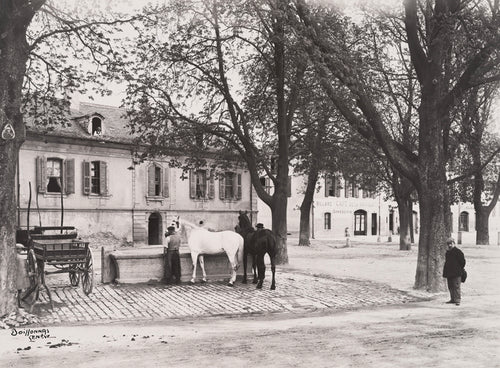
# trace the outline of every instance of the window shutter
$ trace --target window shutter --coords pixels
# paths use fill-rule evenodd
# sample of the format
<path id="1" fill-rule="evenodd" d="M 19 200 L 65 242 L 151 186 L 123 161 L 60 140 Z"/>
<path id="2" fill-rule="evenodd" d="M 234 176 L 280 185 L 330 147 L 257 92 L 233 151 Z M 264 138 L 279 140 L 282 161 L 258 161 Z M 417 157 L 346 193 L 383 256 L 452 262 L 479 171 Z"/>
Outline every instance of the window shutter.
<path id="1" fill-rule="evenodd" d="M 292 192 L 291 183 L 291 176 L 288 176 L 287 183 L 287 197 L 291 197 Z"/>
<path id="2" fill-rule="evenodd" d="M 40 156 L 36 158 L 36 181 L 37 189 L 38 193 L 46 193 L 47 180 L 46 177 L 46 159 L 44 156 Z"/>
<path id="3" fill-rule="evenodd" d="M 213 199 L 215 196 L 215 190 L 214 175 L 214 171 L 212 170 L 210 170 L 210 176 L 208 182 L 208 197 L 209 199 Z"/>
<path id="4" fill-rule="evenodd" d="M 154 196 L 155 194 L 155 166 L 156 165 L 152 164 L 148 167 L 148 196 Z"/>
<path id="5" fill-rule="evenodd" d="M 104 196 L 108 195 L 107 178 L 107 163 L 103 161 L 99 161 L 100 169 L 100 176 L 99 181 L 100 179 L 100 195 Z"/>
<path id="6" fill-rule="evenodd" d="M 328 197 L 329 195 L 329 189 L 331 181 L 331 177 L 329 176 L 325 176 L 325 194 L 324 192 L 325 197 Z"/>
<path id="7" fill-rule="evenodd" d="M 90 194 L 91 183 L 90 170 L 90 162 L 86 161 L 83 161 L 83 192 L 86 196 Z"/>
<path id="8" fill-rule="evenodd" d="M 219 196 L 221 200 L 224 200 L 225 198 L 225 181 L 226 179 L 225 174 L 224 174 L 219 177 Z"/>
<path id="9" fill-rule="evenodd" d="M 359 198 L 359 189 L 357 185 L 353 182 L 354 195 L 352 195 L 356 198 Z"/>
<path id="10" fill-rule="evenodd" d="M 162 193 L 163 197 L 169 197 L 169 168 L 167 167 L 168 168 L 164 168 L 163 172 L 162 183 Z"/>
<path id="11" fill-rule="evenodd" d="M 351 185 L 349 181 L 347 180 L 345 180 L 345 198 L 347 198 L 351 197 Z"/>
<path id="12" fill-rule="evenodd" d="M 237 177 L 236 183 L 237 181 L 236 190 L 236 199 L 239 200 L 242 198 L 242 175 L 243 174 L 239 173 L 235 176 Z"/>
<path id="13" fill-rule="evenodd" d="M 66 195 L 67 194 L 71 194 L 75 193 L 75 172 L 74 159 L 64 160 L 64 176 L 65 180 L 64 186 Z"/>
<path id="14" fill-rule="evenodd" d="M 189 174 L 190 190 L 189 195 L 190 193 L 190 198 L 194 199 L 195 197 L 196 199 L 196 175 L 194 171 L 190 169 Z"/>

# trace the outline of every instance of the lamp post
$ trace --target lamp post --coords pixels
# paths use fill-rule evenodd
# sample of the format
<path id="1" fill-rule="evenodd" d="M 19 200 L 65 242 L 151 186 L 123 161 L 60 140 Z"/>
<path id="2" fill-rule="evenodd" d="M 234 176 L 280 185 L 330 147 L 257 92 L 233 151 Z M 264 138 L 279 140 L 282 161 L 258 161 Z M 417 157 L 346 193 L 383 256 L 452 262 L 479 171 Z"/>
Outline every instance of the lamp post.
<path id="1" fill-rule="evenodd" d="M 314 239 L 315 239 L 315 235 L 314 218 L 314 200 L 311 205 L 311 238 Z"/>
<path id="2" fill-rule="evenodd" d="M 378 229 L 377 234 L 378 232 L 377 242 L 381 242 L 380 230 L 381 228 L 381 212 L 380 214 L 381 208 L 381 197 L 380 192 L 378 196 L 379 201 L 378 206 Z"/>
<path id="3" fill-rule="evenodd" d="M 497 175 L 499 175 L 500 177 L 500 160 L 495 163 L 495 167 L 497 168 Z M 500 229 L 497 228 L 497 244 L 498 245 L 500 246 L 500 231 L 499 232 Z"/>
<path id="4" fill-rule="evenodd" d="M 461 203 L 459 199 L 458 204 L 458 219 L 457 240 L 457 244 L 462 244 L 462 233 L 460 228 L 461 216 Z"/>

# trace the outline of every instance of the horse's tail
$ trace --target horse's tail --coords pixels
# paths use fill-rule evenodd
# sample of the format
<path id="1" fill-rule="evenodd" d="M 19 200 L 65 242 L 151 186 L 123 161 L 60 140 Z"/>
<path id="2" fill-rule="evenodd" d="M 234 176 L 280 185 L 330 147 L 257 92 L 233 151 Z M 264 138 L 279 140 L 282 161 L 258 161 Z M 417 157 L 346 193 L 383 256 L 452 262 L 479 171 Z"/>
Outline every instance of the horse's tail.
<path id="1" fill-rule="evenodd" d="M 242 265 L 243 264 L 244 246 L 244 239 L 239 233 L 238 236 L 238 246 L 235 257 L 238 265 Z"/>

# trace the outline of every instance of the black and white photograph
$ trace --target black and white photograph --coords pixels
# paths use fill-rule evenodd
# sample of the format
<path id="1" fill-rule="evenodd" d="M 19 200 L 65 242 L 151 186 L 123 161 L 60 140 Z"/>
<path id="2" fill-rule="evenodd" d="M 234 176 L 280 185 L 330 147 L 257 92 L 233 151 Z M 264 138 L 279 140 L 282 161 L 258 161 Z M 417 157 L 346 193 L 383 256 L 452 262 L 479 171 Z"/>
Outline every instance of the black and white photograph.
<path id="1" fill-rule="evenodd" d="M 500 0 L 0 0 L 0 367 L 102 367 L 329 368 L 500 367 L 500 107 Z"/>

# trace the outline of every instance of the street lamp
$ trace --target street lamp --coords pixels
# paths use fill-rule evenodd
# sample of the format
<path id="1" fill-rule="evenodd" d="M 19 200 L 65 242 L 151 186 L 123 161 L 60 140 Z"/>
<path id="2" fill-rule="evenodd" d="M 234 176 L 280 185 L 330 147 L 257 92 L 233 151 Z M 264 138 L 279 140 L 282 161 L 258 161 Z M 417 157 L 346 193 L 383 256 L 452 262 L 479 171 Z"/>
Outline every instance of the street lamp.
<path id="1" fill-rule="evenodd" d="M 459 198 L 458 205 L 458 220 L 457 237 L 457 244 L 462 244 L 462 233 L 460 228 L 461 218 L 461 202 Z"/>
<path id="2" fill-rule="evenodd" d="M 379 201 L 378 208 L 378 233 L 377 242 L 381 242 L 380 230 L 381 228 L 381 197 L 380 192 L 378 196 Z"/>

